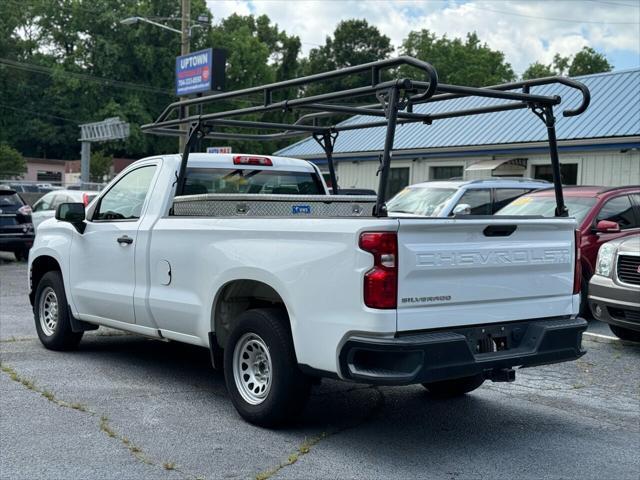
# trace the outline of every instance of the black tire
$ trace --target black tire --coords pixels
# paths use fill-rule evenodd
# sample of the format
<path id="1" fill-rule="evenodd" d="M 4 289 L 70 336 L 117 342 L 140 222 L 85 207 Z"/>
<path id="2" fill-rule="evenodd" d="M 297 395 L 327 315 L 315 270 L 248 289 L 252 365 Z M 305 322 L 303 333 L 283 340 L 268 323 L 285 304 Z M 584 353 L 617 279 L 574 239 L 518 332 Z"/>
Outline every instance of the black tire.
<path id="1" fill-rule="evenodd" d="M 611 331 L 619 338 L 623 340 L 631 341 L 636 342 L 640 342 L 640 332 L 629 329 L 622 327 L 610 324 L 609 326 Z"/>
<path id="2" fill-rule="evenodd" d="M 450 398 L 462 395 L 470 392 L 480 387 L 484 381 L 483 374 L 454 379 L 421 384 L 427 389 L 431 396 L 438 398 Z"/>
<path id="3" fill-rule="evenodd" d="M 282 310 L 265 308 L 249 310 L 241 314 L 227 341 L 224 351 L 224 371 L 226 384 L 233 404 L 241 416 L 250 423 L 264 427 L 279 427 L 294 420 L 304 407 L 309 396 L 311 383 L 310 379 L 299 370 L 296 358 L 287 316 Z M 262 341 L 268 352 L 270 363 L 270 381 L 261 384 L 268 387 L 264 392 L 260 391 L 259 395 L 267 395 L 254 405 L 245 399 L 247 389 L 258 388 L 257 384 L 249 383 L 254 377 L 247 374 L 253 374 L 256 367 L 250 371 L 246 371 L 246 366 L 241 359 L 248 358 L 242 355 L 243 347 L 253 340 Z M 234 361 L 237 361 L 238 379 L 234 374 Z M 260 349 L 255 352 L 264 355 Z"/>
<path id="4" fill-rule="evenodd" d="M 63 284 L 62 276 L 59 271 L 49 271 L 42 277 L 37 287 L 34 302 L 34 318 L 38 336 L 42 344 L 48 349 L 62 351 L 75 349 L 83 336 L 83 332 L 72 332 L 68 306 Z M 56 304 L 55 308 L 52 307 L 52 301 Z"/>
<path id="5" fill-rule="evenodd" d="M 29 250 L 27 249 L 22 249 L 14 251 L 14 255 L 17 261 L 21 262 L 22 261 L 26 261 L 28 258 L 28 254 Z"/>

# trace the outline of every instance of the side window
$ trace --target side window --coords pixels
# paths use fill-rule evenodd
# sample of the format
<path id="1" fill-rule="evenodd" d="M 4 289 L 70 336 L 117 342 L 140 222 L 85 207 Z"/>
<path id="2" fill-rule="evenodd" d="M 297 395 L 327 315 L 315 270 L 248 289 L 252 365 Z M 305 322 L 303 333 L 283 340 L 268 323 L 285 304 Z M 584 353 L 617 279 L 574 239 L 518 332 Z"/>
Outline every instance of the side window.
<path id="1" fill-rule="evenodd" d="M 596 221 L 607 220 L 615 222 L 619 224 L 621 229 L 637 228 L 638 226 L 637 222 L 635 218 L 631 202 L 628 196 L 624 195 L 619 197 L 614 198 L 606 202 L 597 216 Z"/>
<path id="2" fill-rule="evenodd" d="M 65 203 L 67 200 L 65 195 L 61 194 L 55 194 L 52 198 L 51 203 L 49 207 L 50 210 L 56 210 L 58 206 L 62 203 Z"/>
<path id="3" fill-rule="evenodd" d="M 130 172 L 116 183 L 100 200 L 93 217 L 93 220 L 134 220 L 140 218 L 141 213 L 144 202 L 150 187 L 150 184 L 156 170 L 156 166 L 151 165 L 136 169 Z"/>
<path id="4" fill-rule="evenodd" d="M 492 215 L 491 202 L 491 191 L 488 189 L 470 189 L 465 192 L 456 205 L 467 204 L 471 207 L 471 215 Z"/>
<path id="5" fill-rule="evenodd" d="M 39 200 L 34 204 L 33 210 L 34 212 L 50 210 L 51 208 L 51 203 L 53 196 L 54 195 L 46 194 Z"/>
<path id="6" fill-rule="evenodd" d="M 401 168 L 390 168 L 387 189 L 386 193 L 387 197 L 387 200 L 393 197 L 397 193 L 407 186 L 409 183 L 410 168 L 403 167 Z"/>
<path id="7" fill-rule="evenodd" d="M 528 189 L 515 189 L 495 188 L 495 201 L 493 211 L 494 213 L 502 208 L 508 204 L 512 201 L 528 192 Z"/>

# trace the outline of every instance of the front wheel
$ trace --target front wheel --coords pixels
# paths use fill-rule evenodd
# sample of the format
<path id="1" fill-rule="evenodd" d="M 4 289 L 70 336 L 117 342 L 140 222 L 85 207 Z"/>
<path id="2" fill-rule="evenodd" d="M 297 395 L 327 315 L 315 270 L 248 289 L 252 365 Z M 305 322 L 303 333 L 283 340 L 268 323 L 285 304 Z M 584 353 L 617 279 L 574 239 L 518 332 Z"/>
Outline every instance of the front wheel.
<path id="1" fill-rule="evenodd" d="M 34 305 L 34 319 L 38 336 L 42 344 L 47 348 L 53 350 L 70 350 L 76 348 L 81 339 L 84 332 L 73 332 L 71 326 L 70 315 L 63 284 L 61 273 L 57 271 L 50 271 L 44 275 L 37 286 Z"/>
<path id="2" fill-rule="evenodd" d="M 242 417 L 249 422 L 264 427 L 276 427 L 294 419 L 302 411 L 310 392 L 310 379 L 298 369 L 291 335 L 286 314 L 279 309 L 265 309 L 246 310 L 239 318 L 226 343 L 224 354 L 224 369 L 225 379 L 232 403 Z"/>
<path id="3" fill-rule="evenodd" d="M 636 342 L 640 342 L 640 332 L 625 328 L 610 324 L 609 326 L 611 331 L 619 338 L 623 340 L 633 341 Z"/>
<path id="4" fill-rule="evenodd" d="M 449 398 L 459 396 L 472 391 L 480 387 L 484 383 L 484 378 L 482 374 L 466 377 L 422 384 L 432 396 L 439 398 Z"/>

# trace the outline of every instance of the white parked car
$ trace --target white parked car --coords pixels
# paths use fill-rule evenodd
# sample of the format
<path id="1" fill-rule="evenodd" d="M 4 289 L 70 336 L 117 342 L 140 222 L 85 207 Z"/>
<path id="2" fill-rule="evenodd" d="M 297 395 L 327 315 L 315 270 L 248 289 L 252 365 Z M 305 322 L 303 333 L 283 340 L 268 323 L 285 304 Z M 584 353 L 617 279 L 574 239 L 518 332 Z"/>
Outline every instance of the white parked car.
<path id="1" fill-rule="evenodd" d="M 523 178 L 496 178 L 487 179 L 431 181 L 412 185 L 405 188 L 387 202 L 387 211 L 394 216 L 401 216 L 407 214 L 440 217 L 447 217 L 455 214 L 480 215 L 492 215 L 515 199 L 534 190 L 550 188 L 553 184 L 543 180 L 539 180 Z"/>
<path id="2" fill-rule="evenodd" d="M 32 218 L 34 229 L 37 231 L 38 226 L 44 221 L 54 217 L 57 207 L 63 203 L 69 203 L 82 202 L 86 207 L 97 196 L 98 192 L 94 191 L 64 190 L 54 190 L 47 193 L 33 204 Z"/>
<path id="3" fill-rule="evenodd" d="M 576 221 L 571 218 L 484 217 L 444 218 L 373 216 L 374 196 L 328 196 L 318 168 L 306 161 L 271 156 L 191 154 L 186 168 L 184 195 L 175 194 L 180 155 L 157 156 L 135 162 L 114 179 L 85 210 L 85 202 L 60 204 L 55 220 L 41 225 L 29 258 L 30 293 L 38 336 L 47 349 L 64 350 L 77 346 L 85 330 L 106 326 L 156 338 L 184 342 L 210 349 L 215 367 L 223 365 L 230 398 L 243 418 L 263 426 L 277 425 L 299 412 L 308 397 L 313 377 L 327 377 L 362 383 L 389 385 L 422 384 L 435 395 L 458 395 L 478 388 L 485 380 L 512 381 L 517 367 L 573 360 L 584 354 L 580 340 L 587 323 L 578 317 L 580 279 L 576 263 Z"/>

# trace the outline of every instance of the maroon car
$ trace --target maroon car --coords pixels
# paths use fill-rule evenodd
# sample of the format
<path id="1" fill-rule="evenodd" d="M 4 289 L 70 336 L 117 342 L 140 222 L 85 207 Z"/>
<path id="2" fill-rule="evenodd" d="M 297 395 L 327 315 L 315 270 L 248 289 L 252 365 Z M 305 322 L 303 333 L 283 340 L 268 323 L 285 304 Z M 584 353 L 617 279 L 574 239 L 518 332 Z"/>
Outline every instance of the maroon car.
<path id="1" fill-rule="evenodd" d="M 588 294 L 587 290 L 589 281 L 594 272 L 598 250 L 603 243 L 640 232 L 640 186 L 614 187 L 577 186 L 563 188 L 566 205 L 570 215 L 576 218 L 581 232 L 582 288 L 582 297 L 581 314 L 585 316 L 588 312 L 587 300 Z M 553 189 L 544 189 L 524 195 L 503 208 L 495 215 L 532 215 L 553 216 L 556 204 Z"/>

